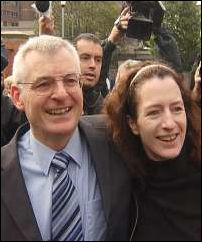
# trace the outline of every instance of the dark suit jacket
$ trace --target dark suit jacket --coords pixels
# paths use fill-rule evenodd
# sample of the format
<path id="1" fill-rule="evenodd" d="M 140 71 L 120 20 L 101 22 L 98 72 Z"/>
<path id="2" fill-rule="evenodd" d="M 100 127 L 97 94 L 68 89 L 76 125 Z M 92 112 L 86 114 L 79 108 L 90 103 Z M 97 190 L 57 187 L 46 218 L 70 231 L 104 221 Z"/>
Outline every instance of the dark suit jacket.
<path id="1" fill-rule="evenodd" d="M 6 145 L 7 144 L 8 144 L 15 134 L 19 126 L 26 122 L 27 122 L 26 116 L 24 112 L 20 112 L 14 105 L 12 101 L 8 96 L 3 96 L 5 95 L 1 94 L 1 138 L 1 147 Z"/>
<path id="2" fill-rule="evenodd" d="M 79 123 L 79 128 L 87 140 L 94 164 L 103 200 L 104 211 L 107 223 L 107 232 L 106 241 L 120 241 L 129 240 L 130 232 L 129 224 L 130 210 L 131 184 L 129 175 L 124 163 L 108 141 L 106 127 L 99 117 L 85 116 L 87 117 L 82 117 Z M 42 239 L 33 211 L 29 197 L 26 188 L 19 162 L 17 150 L 17 139 L 29 129 L 29 125 L 23 125 L 18 130 L 16 134 L 9 144 L 2 148 L 1 157 L 1 212 L 1 241 L 41 241 Z"/>

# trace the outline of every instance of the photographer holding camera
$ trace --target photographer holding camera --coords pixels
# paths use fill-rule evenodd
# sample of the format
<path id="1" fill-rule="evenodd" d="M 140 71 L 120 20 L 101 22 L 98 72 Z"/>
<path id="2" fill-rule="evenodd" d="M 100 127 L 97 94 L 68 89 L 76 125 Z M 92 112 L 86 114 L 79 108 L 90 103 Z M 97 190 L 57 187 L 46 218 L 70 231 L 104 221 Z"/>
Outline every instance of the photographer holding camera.
<path id="1" fill-rule="evenodd" d="M 127 28 L 122 30 L 126 35 L 126 37 L 142 40 L 149 40 L 153 32 L 154 36 L 154 40 L 157 46 L 159 59 L 166 61 L 170 65 L 178 72 L 182 72 L 182 65 L 180 53 L 177 42 L 171 33 L 165 25 L 166 24 L 162 24 L 165 10 L 166 10 L 162 2 L 160 1 L 123 1 L 122 4 L 123 8 L 128 7 L 129 9 L 129 14 Z M 121 31 L 121 26 L 119 26 L 119 22 L 116 22 L 117 26 Z"/>

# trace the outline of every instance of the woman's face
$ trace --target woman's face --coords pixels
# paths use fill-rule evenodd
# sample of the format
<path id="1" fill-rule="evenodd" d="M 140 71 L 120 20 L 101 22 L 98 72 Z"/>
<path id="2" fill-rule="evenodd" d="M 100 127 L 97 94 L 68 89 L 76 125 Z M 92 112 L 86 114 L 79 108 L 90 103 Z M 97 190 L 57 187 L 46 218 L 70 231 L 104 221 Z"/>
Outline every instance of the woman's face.
<path id="1" fill-rule="evenodd" d="M 144 82 L 137 91 L 137 98 L 138 102 L 137 107 L 137 120 L 130 119 L 129 124 L 132 131 L 135 135 L 139 135 L 147 155 L 151 160 L 157 161 L 161 161 L 177 157 L 180 153 L 185 139 L 187 123 L 186 119 L 186 115 L 184 105 L 180 90 L 174 79 L 169 76 L 163 78 L 154 77 Z"/>

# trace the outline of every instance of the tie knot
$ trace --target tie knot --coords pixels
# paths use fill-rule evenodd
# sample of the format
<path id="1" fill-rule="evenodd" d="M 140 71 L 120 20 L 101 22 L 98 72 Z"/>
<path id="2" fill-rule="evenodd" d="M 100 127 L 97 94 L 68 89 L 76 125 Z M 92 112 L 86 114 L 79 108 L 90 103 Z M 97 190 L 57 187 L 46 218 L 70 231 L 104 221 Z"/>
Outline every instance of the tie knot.
<path id="1" fill-rule="evenodd" d="M 56 169 L 57 171 L 61 171 L 61 172 L 67 168 L 69 163 L 69 155 L 63 151 L 59 152 L 57 152 L 54 157 L 52 161 L 52 167 Z"/>

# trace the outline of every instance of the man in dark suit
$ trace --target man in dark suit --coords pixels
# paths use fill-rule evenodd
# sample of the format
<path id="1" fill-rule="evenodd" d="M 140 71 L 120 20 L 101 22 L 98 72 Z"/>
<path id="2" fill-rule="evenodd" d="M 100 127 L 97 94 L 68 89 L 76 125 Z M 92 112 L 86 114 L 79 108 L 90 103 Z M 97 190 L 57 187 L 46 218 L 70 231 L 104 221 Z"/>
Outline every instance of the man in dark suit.
<path id="1" fill-rule="evenodd" d="M 26 113 L 28 123 L 20 127 L 11 142 L 2 148 L 1 157 L 2 161 L 1 166 L 1 241 L 39 241 L 44 240 L 83 241 L 121 241 L 130 239 L 130 206 L 131 190 L 130 177 L 124 164 L 108 139 L 107 131 L 103 117 L 84 117 L 80 118 L 83 111 L 83 100 L 81 84 L 79 56 L 73 46 L 68 42 L 57 37 L 43 35 L 31 39 L 20 48 L 14 60 L 13 73 L 16 83 L 12 86 L 11 95 L 16 107 Z"/>

